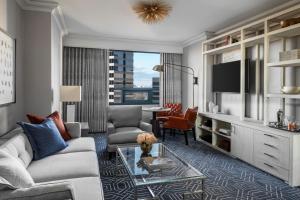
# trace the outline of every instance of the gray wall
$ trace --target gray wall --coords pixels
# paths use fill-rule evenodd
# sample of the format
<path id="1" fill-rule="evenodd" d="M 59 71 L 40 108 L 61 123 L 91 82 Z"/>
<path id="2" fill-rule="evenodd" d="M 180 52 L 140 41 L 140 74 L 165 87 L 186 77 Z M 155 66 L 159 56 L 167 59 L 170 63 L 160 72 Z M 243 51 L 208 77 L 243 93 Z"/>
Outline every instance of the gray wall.
<path id="1" fill-rule="evenodd" d="M 195 93 L 195 97 L 194 102 L 195 106 L 199 106 L 200 111 L 203 103 L 203 99 L 201 98 L 203 95 L 203 87 L 202 72 L 203 68 L 202 61 L 202 42 L 200 41 L 192 45 L 188 46 L 183 49 L 183 65 L 188 66 L 193 68 L 195 72 L 195 76 L 199 76 L 199 81 L 198 79 L 199 84 L 193 86 L 192 81 L 193 83 L 193 80 L 192 75 L 186 74 L 187 73 L 182 73 L 182 99 L 183 111 L 187 109 L 188 107 L 192 107 L 192 99 L 193 95 L 192 90 L 193 92 L 192 87 L 194 87 Z"/>
<path id="2" fill-rule="evenodd" d="M 17 73 L 16 80 L 16 93 L 17 91 L 16 98 L 17 102 L 8 106 L 0 107 L 0 135 L 5 133 L 10 130 L 16 126 L 16 121 L 24 120 L 24 96 L 25 94 L 23 84 L 24 86 L 23 72 L 24 74 L 23 53 L 23 49 L 24 45 L 23 34 L 24 25 L 22 15 L 22 11 L 16 3 L 15 1 L 11 0 L 0 0 L 0 28 L 5 31 L 9 33 L 12 37 L 16 39 L 16 75 Z"/>
<path id="3" fill-rule="evenodd" d="M 51 111 L 52 100 L 51 79 L 51 13 L 28 11 L 24 11 L 25 36 L 24 41 L 25 41 L 24 58 L 24 62 L 26 67 L 25 76 L 26 77 L 25 84 L 25 89 L 26 93 L 25 98 L 25 113 L 32 113 L 40 115 L 48 115 Z"/>

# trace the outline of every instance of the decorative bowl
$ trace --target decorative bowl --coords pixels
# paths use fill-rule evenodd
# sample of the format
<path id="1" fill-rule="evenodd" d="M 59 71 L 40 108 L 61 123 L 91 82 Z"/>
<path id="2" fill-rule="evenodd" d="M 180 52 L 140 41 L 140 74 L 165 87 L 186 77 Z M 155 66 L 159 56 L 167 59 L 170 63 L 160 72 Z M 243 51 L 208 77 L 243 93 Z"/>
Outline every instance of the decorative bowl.
<path id="1" fill-rule="evenodd" d="M 300 94 L 300 87 L 289 86 L 285 86 L 280 90 L 285 94 Z"/>

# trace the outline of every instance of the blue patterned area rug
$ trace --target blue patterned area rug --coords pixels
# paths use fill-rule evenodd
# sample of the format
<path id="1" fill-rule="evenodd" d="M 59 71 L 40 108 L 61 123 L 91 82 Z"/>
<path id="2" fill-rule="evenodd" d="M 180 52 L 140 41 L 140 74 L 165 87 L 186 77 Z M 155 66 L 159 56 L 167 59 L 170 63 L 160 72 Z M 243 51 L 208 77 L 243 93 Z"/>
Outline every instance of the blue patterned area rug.
<path id="1" fill-rule="evenodd" d="M 207 176 L 205 183 L 205 189 L 204 200 L 211 200 L 273 200 L 277 199 L 288 200 L 300 200 L 300 188 L 293 188 L 281 180 L 274 177 L 266 173 L 239 160 L 219 152 L 199 142 L 196 142 L 190 139 L 190 146 L 185 146 L 183 135 L 176 135 L 176 137 L 167 136 L 165 144 L 183 159 Z M 103 184 L 103 188 L 105 196 L 105 200 L 134 200 L 134 188 L 132 183 L 128 176 L 116 177 L 113 176 L 115 159 L 108 160 L 106 150 L 106 139 L 103 133 L 94 135 L 97 148 L 101 178 Z M 160 199 L 169 200 L 173 200 L 182 199 L 182 192 L 199 186 L 194 183 L 187 183 L 183 184 L 168 185 L 164 187 L 157 186 L 153 188 L 154 192 L 159 195 Z M 139 197 L 150 197 L 146 189 L 139 191 Z M 120 173 L 126 174 L 125 169 L 120 169 Z"/>

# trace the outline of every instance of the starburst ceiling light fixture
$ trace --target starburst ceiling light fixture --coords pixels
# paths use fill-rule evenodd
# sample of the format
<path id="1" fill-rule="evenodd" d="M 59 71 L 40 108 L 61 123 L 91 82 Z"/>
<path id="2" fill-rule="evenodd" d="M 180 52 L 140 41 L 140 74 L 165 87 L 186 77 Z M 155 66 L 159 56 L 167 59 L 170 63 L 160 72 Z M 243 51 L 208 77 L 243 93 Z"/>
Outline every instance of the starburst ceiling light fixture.
<path id="1" fill-rule="evenodd" d="M 147 23 L 148 24 L 152 24 L 160 22 L 166 18 L 169 14 L 172 9 L 172 7 L 167 3 L 160 0 L 150 0 L 146 1 L 142 1 L 133 6 L 133 10 L 135 11 L 139 18 L 141 18 L 143 22 Z"/>

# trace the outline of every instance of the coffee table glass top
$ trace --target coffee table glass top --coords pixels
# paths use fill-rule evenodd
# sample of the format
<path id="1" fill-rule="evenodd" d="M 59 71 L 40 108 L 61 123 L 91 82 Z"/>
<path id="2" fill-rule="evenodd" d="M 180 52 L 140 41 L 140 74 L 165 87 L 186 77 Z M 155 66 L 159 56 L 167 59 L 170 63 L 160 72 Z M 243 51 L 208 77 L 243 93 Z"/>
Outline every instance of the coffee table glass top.
<path id="1" fill-rule="evenodd" d="M 150 153 L 152 157 L 166 158 L 167 160 L 172 161 L 171 165 L 165 169 L 155 170 L 151 171 L 142 165 L 141 164 L 141 158 L 142 152 L 139 146 L 119 146 L 117 150 L 130 176 L 133 181 L 137 186 L 142 185 L 147 185 L 163 183 L 170 183 L 174 182 L 201 179 L 207 178 L 204 175 L 184 161 L 175 154 L 164 145 L 160 143 L 154 144 Z"/>

